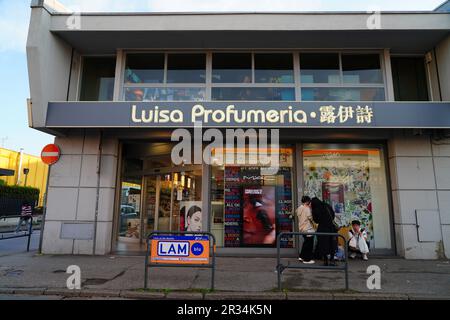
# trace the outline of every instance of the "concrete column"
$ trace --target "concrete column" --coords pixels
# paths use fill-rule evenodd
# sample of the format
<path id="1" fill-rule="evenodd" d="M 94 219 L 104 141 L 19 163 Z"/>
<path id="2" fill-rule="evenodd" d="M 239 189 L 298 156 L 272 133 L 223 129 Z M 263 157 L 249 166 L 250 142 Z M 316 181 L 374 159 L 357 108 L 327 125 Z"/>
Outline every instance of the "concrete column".
<path id="1" fill-rule="evenodd" d="M 86 133 L 78 130 L 65 137 L 57 137 L 54 142 L 60 147 L 62 155 L 60 161 L 50 168 L 50 173 L 46 221 L 43 242 L 43 254 L 94 254 L 94 231 L 96 227 L 96 235 L 95 254 L 106 254 L 110 252 L 111 245 L 113 218 L 118 147 L 118 139 L 110 138 L 103 138 L 98 204 L 98 215 L 96 223 L 95 215 L 97 206 L 97 190 L 98 180 L 97 167 L 98 163 L 100 136 L 98 132 Z"/>
<path id="2" fill-rule="evenodd" d="M 437 195 L 440 214 L 441 227 L 442 231 L 443 246 L 441 254 L 443 253 L 447 259 L 450 259 L 450 130 L 448 130 L 444 133 L 447 138 L 435 139 L 432 140 L 432 151 L 434 164 L 436 175 Z"/>
<path id="3" fill-rule="evenodd" d="M 433 144 L 430 135 L 414 135 L 412 130 L 403 130 L 396 133 L 394 138 L 389 141 L 389 159 L 390 163 L 396 239 L 398 254 L 408 259 L 435 259 L 443 257 L 443 244 L 446 248 L 447 258 L 450 242 L 450 230 L 445 226 L 442 217 L 447 216 L 450 221 L 449 213 L 450 203 L 446 203 L 450 195 L 445 189 L 450 187 L 450 144 L 446 147 L 437 147 Z M 442 220 L 434 227 L 436 234 L 441 240 L 433 242 L 419 242 L 416 214 L 416 210 L 438 211 Z M 443 200 L 437 199 L 440 193 Z M 448 235 L 441 236 L 444 231 Z M 442 157 L 435 156 L 441 153 Z M 447 205 L 447 209 L 443 208 Z"/>

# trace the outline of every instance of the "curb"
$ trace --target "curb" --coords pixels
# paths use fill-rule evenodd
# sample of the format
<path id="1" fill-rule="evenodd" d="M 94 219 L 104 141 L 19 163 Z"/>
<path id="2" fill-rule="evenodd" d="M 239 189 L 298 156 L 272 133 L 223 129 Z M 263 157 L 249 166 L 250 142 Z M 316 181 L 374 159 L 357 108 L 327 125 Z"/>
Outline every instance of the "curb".
<path id="1" fill-rule="evenodd" d="M 203 300 L 207 300 L 211 301 L 216 300 L 269 300 L 273 301 L 292 300 L 411 300 L 450 300 L 450 296 L 414 294 L 408 294 L 376 293 L 372 294 L 366 293 L 342 293 L 320 292 L 214 292 L 210 293 L 190 292 L 174 291 L 166 294 L 163 292 L 149 292 L 126 290 L 88 289 L 76 290 L 71 290 L 60 288 L 0 288 L 0 294 L 5 295 L 49 296 L 58 296 L 66 298 L 119 298 L 141 300 L 182 300 L 186 301 Z"/>

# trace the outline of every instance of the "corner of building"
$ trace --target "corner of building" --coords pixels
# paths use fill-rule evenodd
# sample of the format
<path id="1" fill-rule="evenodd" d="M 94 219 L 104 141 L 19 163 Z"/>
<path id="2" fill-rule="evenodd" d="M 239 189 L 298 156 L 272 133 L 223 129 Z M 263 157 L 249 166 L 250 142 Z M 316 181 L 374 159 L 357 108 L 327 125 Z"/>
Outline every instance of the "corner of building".
<path id="1" fill-rule="evenodd" d="M 58 163 L 51 167 L 50 172 L 46 218 L 43 240 L 43 254 L 93 254 L 95 241 L 95 254 L 108 254 L 111 250 L 111 246 L 117 165 L 118 143 L 117 138 L 100 138 L 100 132 L 88 132 L 82 131 L 72 131 L 69 135 L 55 138 L 55 143 L 61 148 L 61 157 Z M 98 174 L 99 162 L 99 156 L 100 140 L 101 142 L 101 155 L 100 174 Z"/>

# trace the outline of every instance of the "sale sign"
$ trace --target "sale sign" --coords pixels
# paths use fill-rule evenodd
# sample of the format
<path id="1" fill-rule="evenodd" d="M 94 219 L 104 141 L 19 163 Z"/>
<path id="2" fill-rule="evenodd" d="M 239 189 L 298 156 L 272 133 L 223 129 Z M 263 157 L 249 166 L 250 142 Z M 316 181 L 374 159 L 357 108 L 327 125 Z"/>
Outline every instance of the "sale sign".
<path id="1" fill-rule="evenodd" d="M 154 236 L 151 240 L 151 251 L 150 262 L 157 264 L 209 264 L 210 254 L 210 241 L 208 236 L 194 236 Z"/>

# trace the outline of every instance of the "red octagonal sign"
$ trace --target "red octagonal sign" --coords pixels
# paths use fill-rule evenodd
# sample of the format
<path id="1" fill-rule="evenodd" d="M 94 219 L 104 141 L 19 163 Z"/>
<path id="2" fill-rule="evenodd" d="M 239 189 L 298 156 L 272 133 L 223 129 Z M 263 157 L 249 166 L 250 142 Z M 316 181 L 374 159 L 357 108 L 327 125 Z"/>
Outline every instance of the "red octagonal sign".
<path id="1" fill-rule="evenodd" d="M 54 164 L 59 160 L 60 156 L 60 150 L 58 146 L 54 144 L 50 144 L 46 146 L 42 150 L 41 154 L 41 158 L 42 160 L 45 164 L 50 165 Z"/>

